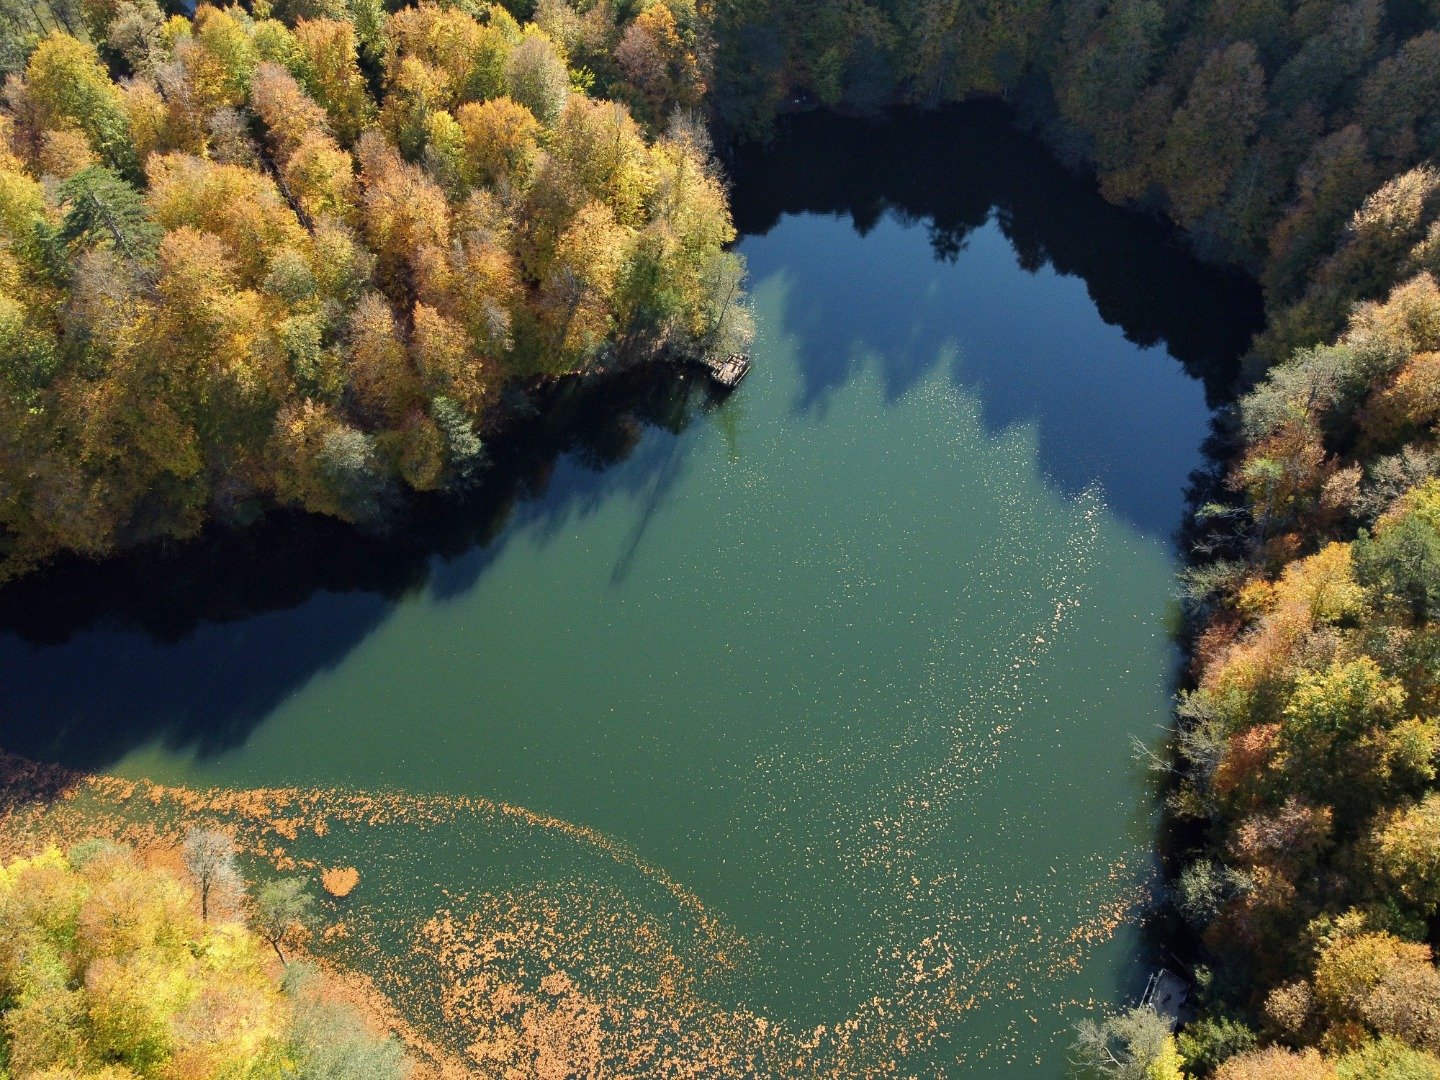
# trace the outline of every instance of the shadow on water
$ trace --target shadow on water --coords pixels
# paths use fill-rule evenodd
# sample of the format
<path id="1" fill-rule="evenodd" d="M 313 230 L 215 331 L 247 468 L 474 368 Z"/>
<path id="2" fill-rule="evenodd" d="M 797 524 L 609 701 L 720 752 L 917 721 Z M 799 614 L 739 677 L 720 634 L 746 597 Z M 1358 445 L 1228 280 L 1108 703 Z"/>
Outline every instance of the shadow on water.
<path id="1" fill-rule="evenodd" d="M 148 742 L 209 756 L 238 745 L 279 703 L 313 676 L 336 665 L 389 615 L 398 599 L 422 589 L 439 598 L 464 594 L 513 542 L 541 543 L 619 494 L 662 499 L 685 451 L 679 437 L 641 440 L 650 428 L 677 435 L 714 402 L 706 387 L 666 370 L 554 385 L 536 397 L 536 415 L 523 420 L 492 448 L 496 463 L 482 488 L 468 497 L 412 499 L 392 533 L 370 535 L 330 519 L 279 511 L 247 531 L 217 531 L 199 541 L 139 552 L 102 563 L 70 560 L 7 587 L 0 596 L 0 744 L 15 753 L 84 768 L 103 768 Z M 629 550 L 643 539 L 638 525 Z"/>
<path id="2" fill-rule="evenodd" d="M 887 400 L 896 402 L 930 373 L 942 370 L 975 403 L 988 434 L 1026 426 L 1033 432 L 1041 472 L 1069 497 L 1098 486 L 1112 511 L 1144 535 L 1169 540 L 1181 514 L 1180 488 L 1203 436 L 1200 395 L 1175 376 L 1175 363 L 1201 384 L 1211 409 L 1229 398 L 1239 358 L 1261 318 L 1261 299 L 1255 283 L 1233 272 L 1200 264 L 1186 253 L 1177 234 L 1160 222 L 1107 204 L 1089 182 L 1062 169 L 1039 143 L 1016 130 L 1007 109 L 996 103 L 975 103 L 928 114 L 904 109 L 872 122 L 813 112 L 792 117 L 777 142 L 734 154 L 734 208 L 756 281 L 778 275 L 785 291 L 783 330 L 793 344 L 801 382 L 792 407 L 800 414 L 824 414 L 834 394 L 865 370 L 877 373 Z M 916 230 L 926 230 L 935 260 L 916 259 Z M 836 218 L 850 218 L 855 234 L 833 228 Z M 783 217 L 796 213 L 781 232 L 766 236 Z"/>
<path id="3" fill-rule="evenodd" d="M 1262 321 L 1262 298 L 1256 283 L 1234 271 L 1200 264 L 1184 250 L 1182 237 L 1165 223 L 1105 202 L 1091 181 L 1065 170 L 1039 142 L 1016 129 L 1011 111 L 997 102 L 976 102 L 933 111 L 899 109 L 880 119 L 847 118 L 820 111 L 795 115 L 772 144 L 743 146 L 728 163 L 733 182 L 732 207 L 739 232 L 747 236 L 765 235 L 788 213 L 849 215 L 859 235 L 868 235 L 887 214 L 926 225 L 937 260 L 954 262 L 975 232 L 994 218 L 1023 268 L 1033 274 L 1046 268 L 1084 280 L 1090 299 L 1104 322 L 1121 328 L 1127 340 L 1141 347 L 1163 346 L 1193 378 L 1202 380 L 1212 409 L 1228 399 L 1242 353 Z M 902 349 L 884 351 L 886 387 L 898 397 L 943 358 L 939 353 Z M 851 374 L 848 367 L 812 353 L 802 360 L 803 404 L 813 401 Z M 820 320 L 850 321 L 846 311 L 821 310 Z M 995 427 L 1008 426 L 1014 416 L 995 416 Z M 1017 322 L 1038 313 L 1016 311 Z"/>
<path id="4" fill-rule="evenodd" d="M 95 564 L 73 560 L 0 590 L 0 748 L 85 768 L 102 768 L 149 743 L 208 756 L 238 745 L 288 696 L 344 659 L 391 615 L 399 599 L 422 590 L 440 599 L 464 595 L 514 543 L 540 544 L 619 495 L 642 508 L 611 575 L 623 582 L 650 521 L 684 473 L 687 439 L 644 436 L 655 429 L 677 436 L 713 401 L 699 385 L 660 370 L 552 387 L 537 399 L 538 411 L 492 447 L 496 463 L 483 488 L 471 497 L 414 499 L 389 535 L 366 535 L 341 523 L 280 512 L 253 528 Z M 786 214 L 804 211 L 849 215 L 862 235 L 889 213 L 927 224 L 938 260 L 952 259 L 988 220 L 995 219 L 1025 268 L 1080 276 L 1104 319 L 1140 345 L 1164 345 L 1218 402 L 1234 376 L 1236 357 L 1259 317 L 1257 292 L 1229 275 L 1196 266 L 1161 225 L 1111 207 L 1013 128 L 1003 108 L 967 107 L 935 115 L 898 113 L 886 124 L 817 115 L 798 117 L 775 145 L 741 151 L 732 162 L 736 222 L 745 235 L 765 234 Z M 995 428 L 1026 418 L 1034 403 L 1006 397 L 1002 373 L 957 373 Z M 888 392 L 898 395 L 945 358 L 944 350 L 924 341 L 925 348 L 878 349 Z M 852 374 L 805 341 L 798 351 L 805 408 Z M 825 317 L 854 326 L 857 314 L 825 311 L 826 289 L 810 288 L 804 298 Z M 1044 455 L 1045 425 L 1065 421 L 1042 408 L 1037 417 Z M 1133 393 L 1122 407 L 1140 411 Z"/>

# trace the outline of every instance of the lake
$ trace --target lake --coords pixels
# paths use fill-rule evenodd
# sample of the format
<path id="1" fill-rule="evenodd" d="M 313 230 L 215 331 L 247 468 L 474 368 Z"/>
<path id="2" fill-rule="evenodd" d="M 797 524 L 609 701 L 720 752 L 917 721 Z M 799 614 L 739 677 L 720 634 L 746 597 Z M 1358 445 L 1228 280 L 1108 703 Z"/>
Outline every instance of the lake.
<path id="1" fill-rule="evenodd" d="M 468 501 L 425 501 L 388 537 L 281 515 L 252 532 L 95 567 L 70 564 L 0 593 L 0 743 L 19 754 L 190 787 L 323 789 L 338 804 L 355 792 L 407 792 L 435 811 L 298 834 L 293 850 L 362 870 L 348 922 L 368 932 L 339 949 L 485 1060 L 499 1061 L 526 1008 L 568 1034 L 568 1055 L 633 1073 L 1062 1076 L 1070 1027 L 1092 1004 L 1133 1000 L 1153 963 L 1140 924 L 1154 885 L 1155 795 L 1132 744 L 1161 742 L 1175 677 L 1176 543 L 1188 481 L 1260 309 L 1253 285 L 1192 261 L 1165 228 L 1107 205 L 988 105 L 865 121 L 816 114 L 794 118 L 775 143 L 733 155 L 734 202 L 759 330 L 749 379 L 721 400 L 694 377 L 643 374 L 549 390 L 531 418 L 495 445 L 492 483 Z"/>

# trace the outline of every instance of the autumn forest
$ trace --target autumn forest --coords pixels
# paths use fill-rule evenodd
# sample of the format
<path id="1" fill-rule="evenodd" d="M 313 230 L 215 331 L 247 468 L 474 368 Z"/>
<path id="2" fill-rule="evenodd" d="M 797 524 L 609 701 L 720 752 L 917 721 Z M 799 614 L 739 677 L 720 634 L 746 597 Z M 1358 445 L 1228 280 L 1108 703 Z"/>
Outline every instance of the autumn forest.
<path id="1" fill-rule="evenodd" d="M 1115 1008 L 1079 1028 L 1076 1068 L 1124 1080 L 1414 1080 L 1440 1077 L 1440 308 L 1440 10 L 1432 0 L 580 0 L 251 0 L 225 7 L 160 0 L 0 1 L 0 580 L 246 525 L 286 507 L 374 529 L 401 519 L 415 492 L 460 495 L 485 483 L 493 440 L 526 419 L 516 401 L 538 386 L 745 353 L 755 332 L 723 161 L 735 148 L 766 142 L 794 113 L 820 109 L 860 118 L 992 98 L 1109 201 L 1165 222 L 1198 259 L 1238 269 L 1263 287 L 1265 318 L 1214 421 L 1207 468 L 1193 477 L 1182 555 L 1184 669 L 1167 746 L 1146 756 L 1163 803 L 1163 933 L 1193 982 L 1197 1013 L 1175 1034 L 1144 1009 Z M 185 874 L 143 866 L 130 851 L 94 844 L 64 854 L 53 848 L 0 869 L 0 990 L 5 1076 L 28 1077 L 390 1076 L 396 1054 L 290 977 L 283 992 L 263 973 L 263 911 L 226 928 L 195 917 Z M 246 1072 L 244 1038 L 207 1051 L 134 986 L 158 971 L 176 1014 L 207 979 L 236 980 L 257 1049 Z M 322 1071 L 335 1040 L 350 1072 Z"/>
<path id="2" fill-rule="evenodd" d="M 100 554 L 155 537 L 192 535 L 213 518 L 243 519 L 278 501 L 358 522 L 380 516 L 392 491 L 463 484 L 483 467 L 486 417 L 508 382 L 726 347 L 746 333 L 737 261 L 723 247 L 734 235 L 704 129 L 690 112 L 704 87 L 693 50 L 698 27 L 681 28 L 663 5 L 638 21 L 605 78 L 634 108 L 593 95 L 598 75 L 571 62 L 557 37 L 498 8 L 418 7 L 385 13 L 200 9 L 193 19 L 125 4 L 83 9 L 83 40 L 58 30 L 38 41 L 11 82 L 6 115 L 6 351 L 5 564 L 13 574 L 60 550 Z M 552 32 L 582 34 L 578 20 Z"/>

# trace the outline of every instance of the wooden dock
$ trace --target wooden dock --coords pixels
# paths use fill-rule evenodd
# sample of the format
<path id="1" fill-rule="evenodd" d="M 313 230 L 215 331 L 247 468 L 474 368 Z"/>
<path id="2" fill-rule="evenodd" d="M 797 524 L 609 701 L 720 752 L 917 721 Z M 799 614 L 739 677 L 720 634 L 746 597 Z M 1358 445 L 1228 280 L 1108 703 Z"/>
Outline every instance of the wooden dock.
<path id="1" fill-rule="evenodd" d="M 752 364 L 748 355 L 736 353 L 724 358 L 706 358 L 704 363 L 714 381 L 720 386 L 728 390 L 736 387 L 749 371 Z"/>
<path id="2" fill-rule="evenodd" d="M 1193 1018 L 1189 1013 L 1189 986 L 1184 979 L 1163 967 L 1151 975 L 1141 1000 L 1141 1005 L 1152 1009 L 1166 1020 L 1172 1032 L 1176 1031 L 1188 1020 Z"/>

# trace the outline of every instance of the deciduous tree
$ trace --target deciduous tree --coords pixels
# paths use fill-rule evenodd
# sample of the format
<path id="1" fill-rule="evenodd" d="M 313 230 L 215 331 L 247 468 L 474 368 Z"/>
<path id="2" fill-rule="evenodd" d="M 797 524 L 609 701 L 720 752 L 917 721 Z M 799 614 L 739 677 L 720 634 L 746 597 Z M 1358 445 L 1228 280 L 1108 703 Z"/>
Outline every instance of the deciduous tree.
<path id="1" fill-rule="evenodd" d="M 300 878 L 284 878 L 265 883 L 256 893 L 254 913 L 252 919 L 256 932 L 271 945 L 282 964 L 289 965 L 282 948 L 306 932 L 313 916 L 314 896 L 307 891 L 306 882 Z"/>

